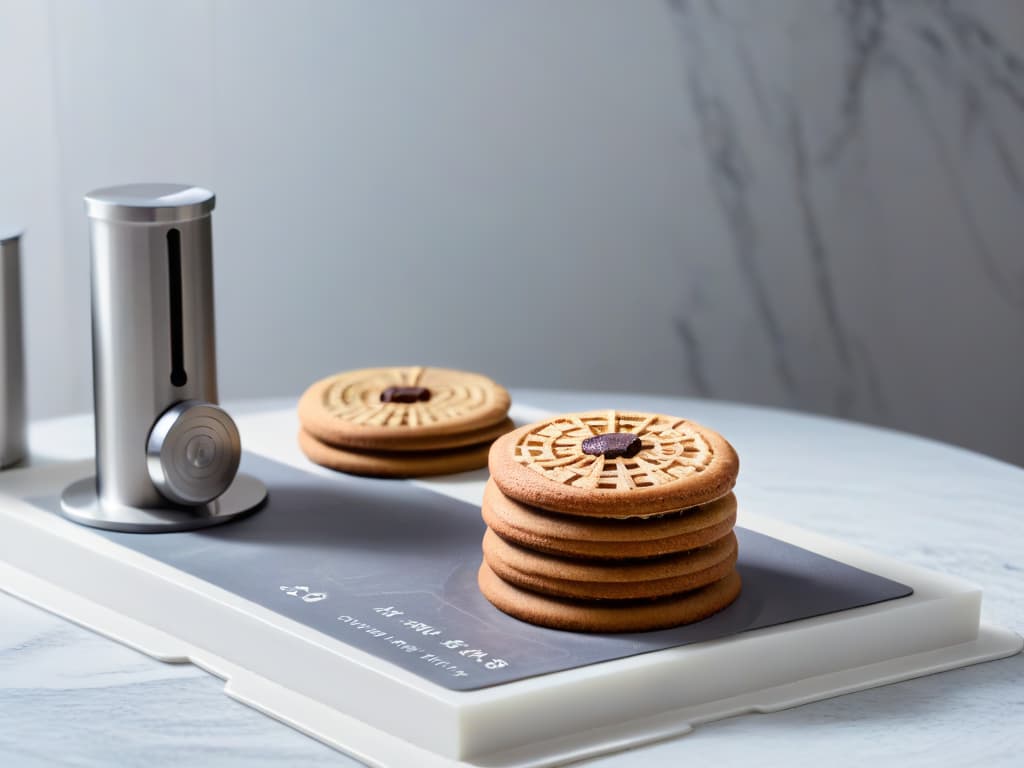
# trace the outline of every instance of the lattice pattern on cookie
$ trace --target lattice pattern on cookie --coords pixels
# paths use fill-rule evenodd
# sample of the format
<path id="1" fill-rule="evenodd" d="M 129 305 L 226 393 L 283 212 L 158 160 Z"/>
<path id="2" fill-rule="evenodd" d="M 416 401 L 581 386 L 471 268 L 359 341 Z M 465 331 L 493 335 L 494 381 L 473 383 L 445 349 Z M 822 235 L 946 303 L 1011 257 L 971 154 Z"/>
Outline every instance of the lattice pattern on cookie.
<path id="1" fill-rule="evenodd" d="M 489 405 L 494 399 L 494 390 L 483 378 L 454 371 L 435 371 L 421 367 L 369 369 L 340 375 L 325 388 L 322 397 L 323 406 L 332 416 L 351 423 L 388 427 L 415 427 L 439 423 L 464 416 Z M 430 400 L 410 403 L 380 401 L 383 390 L 393 386 L 413 387 L 421 385 L 430 389 Z"/>
<path id="2" fill-rule="evenodd" d="M 602 490 L 630 490 L 664 485 L 703 471 L 707 468 L 714 458 L 713 450 L 700 432 L 684 419 L 641 413 L 608 411 L 565 415 L 540 424 L 522 437 L 514 448 L 515 460 L 548 479 L 568 486 Z M 581 450 L 583 441 L 593 436 L 611 432 L 631 432 L 641 437 L 642 449 L 633 457 L 606 458 L 602 455 L 588 455 Z"/>

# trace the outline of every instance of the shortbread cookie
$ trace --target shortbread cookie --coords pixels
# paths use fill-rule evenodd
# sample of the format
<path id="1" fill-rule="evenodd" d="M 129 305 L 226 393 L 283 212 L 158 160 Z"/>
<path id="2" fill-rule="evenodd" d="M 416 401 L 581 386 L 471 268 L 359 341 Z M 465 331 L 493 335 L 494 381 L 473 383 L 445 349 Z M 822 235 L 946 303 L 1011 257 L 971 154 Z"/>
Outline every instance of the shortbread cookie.
<path id="1" fill-rule="evenodd" d="M 588 518 L 557 514 L 538 509 L 505 497 L 491 478 L 485 487 L 482 508 L 482 516 L 487 525 L 503 538 L 530 549 L 568 557 L 596 559 L 649 558 L 695 549 L 719 540 L 733 529 L 736 519 L 736 499 L 732 493 L 711 503 L 663 516 L 644 518 Z"/>
<path id="2" fill-rule="evenodd" d="M 651 601 L 593 602 L 558 598 L 539 594 L 513 585 L 498 577 L 485 562 L 481 565 L 478 575 L 478 585 L 484 596 L 501 611 L 526 622 L 557 629 L 581 632 L 636 632 L 667 628 L 695 622 L 705 619 L 730 605 L 740 593 L 741 583 L 738 573 L 733 569 L 724 578 L 700 589 L 674 596 Z"/>
<path id="3" fill-rule="evenodd" d="M 322 442 L 332 445 L 371 450 L 435 450 L 470 445 L 492 439 L 507 428 L 506 416 L 510 405 L 509 392 L 489 378 L 475 373 L 430 367 L 395 367 L 365 369 L 343 372 L 318 381 L 308 388 L 299 401 L 298 416 L 304 429 Z"/>
<path id="4" fill-rule="evenodd" d="M 609 561 L 587 562 L 538 553 L 503 540 L 489 529 L 484 536 L 482 548 L 485 562 L 502 579 L 525 589 L 552 596 L 590 600 L 622 600 L 663 597 L 693 590 L 719 580 L 734 568 L 737 557 L 737 540 L 732 532 L 709 546 L 690 552 L 660 558 L 635 561 Z"/>
<path id="5" fill-rule="evenodd" d="M 359 451 L 334 447 L 324 444 L 304 430 L 300 430 L 298 438 L 301 450 L 313 462 L 325 467 L 353 474 L 380 477 L 400 478 L 450 474 L 482 468 L 486 466 L 489 444 L 431 452 L 424 451 L 410 452 Z"/>
<path id="6" fill-rule="evenodd" d="M 609 410 L 560 415 L 518 429 L 499 438 L 492 446 L 489 459 L 490 472 L 500 490 L 508 497 L 536 507 L 565 514 L 600 517 L 644 517 L 704 504 L 727 495 L 735 484 L 739 468 L 739 458 L 730 444 L 717 432 L 682 418 L 656 414 Z"/>
<path id="7" fill-rule="evenodd" d="M 509 417 L 487 427 L 450 435 L 426 436 L 420 437 L 407 435 L 386 444 L 393 447 L 378 449 L 368 448 L 364 450 L 393 450 L 405 452 L 434 451 L 478 445 L 485 443 L 489 445 L 498 437 L 514 429 L 516 424 Z M 363 447 L 340 445 L 338 446 L 363 451 Z"/>

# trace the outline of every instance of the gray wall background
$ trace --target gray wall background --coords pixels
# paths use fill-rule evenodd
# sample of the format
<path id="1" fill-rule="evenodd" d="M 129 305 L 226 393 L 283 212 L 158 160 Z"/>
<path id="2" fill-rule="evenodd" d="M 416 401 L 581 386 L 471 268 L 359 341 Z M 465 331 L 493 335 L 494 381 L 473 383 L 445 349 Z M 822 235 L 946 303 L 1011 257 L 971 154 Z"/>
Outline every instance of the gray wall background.
<path id="1" fill-rule="evenodd" d="M 23 226 L 30 406 L 34 418 L 91 406 L 87 228 L 80 197 L 94 187 L 150 179 L 207 185 L 219 194 L 214 220 L 221 397 L 297 394 L 314 378 L 350 366 L 419 362 L 479 369 L 507 384 L 665 392 L 779 405 L 903 428 L 1024 463 L 1024 10 L 1017 0 L 943 2 L 699 1 L 433 2 L 85 2 L 0 0 L 0 219 Z"/>

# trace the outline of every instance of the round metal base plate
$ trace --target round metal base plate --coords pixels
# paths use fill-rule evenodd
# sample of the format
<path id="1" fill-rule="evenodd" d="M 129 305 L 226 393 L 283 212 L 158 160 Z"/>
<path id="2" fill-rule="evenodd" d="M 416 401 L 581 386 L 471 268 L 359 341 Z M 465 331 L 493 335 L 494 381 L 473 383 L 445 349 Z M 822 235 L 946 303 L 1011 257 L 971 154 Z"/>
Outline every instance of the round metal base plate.
<path id="1" fill-rule="evenodd" d="M 204 505 L 193 507 L 178 507 L 170 504 L 160 508 L 143 508 L 102 504 L 96 493 L 96 477 L 84 478 L 68 486 L 62 494 L 61 507 L 63 515 L 73 521 L 87 526 L 124 532 L 154 533 L 192 530 L 216 525 L 236 519 L 253 512 L 262 505 L 267 496 L 267 490 L 263 483 L 252 476 L 239 474 L 223 495 Z"/>

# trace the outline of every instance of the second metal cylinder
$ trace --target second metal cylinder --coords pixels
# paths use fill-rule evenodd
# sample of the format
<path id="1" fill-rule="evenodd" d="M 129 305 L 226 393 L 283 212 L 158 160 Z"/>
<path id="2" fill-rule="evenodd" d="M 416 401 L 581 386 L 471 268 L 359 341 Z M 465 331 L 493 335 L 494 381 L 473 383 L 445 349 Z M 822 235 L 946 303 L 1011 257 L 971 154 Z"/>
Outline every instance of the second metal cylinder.
<path id="1" fill-rule="evenodd" d="M 11 466 L 26 456 L 26 419 L 24 345 L 23 338 L 20 263 L 20 233 L 9 231 L 0 231 L 0 367 L 0 448 L 0 467 Z"/>

